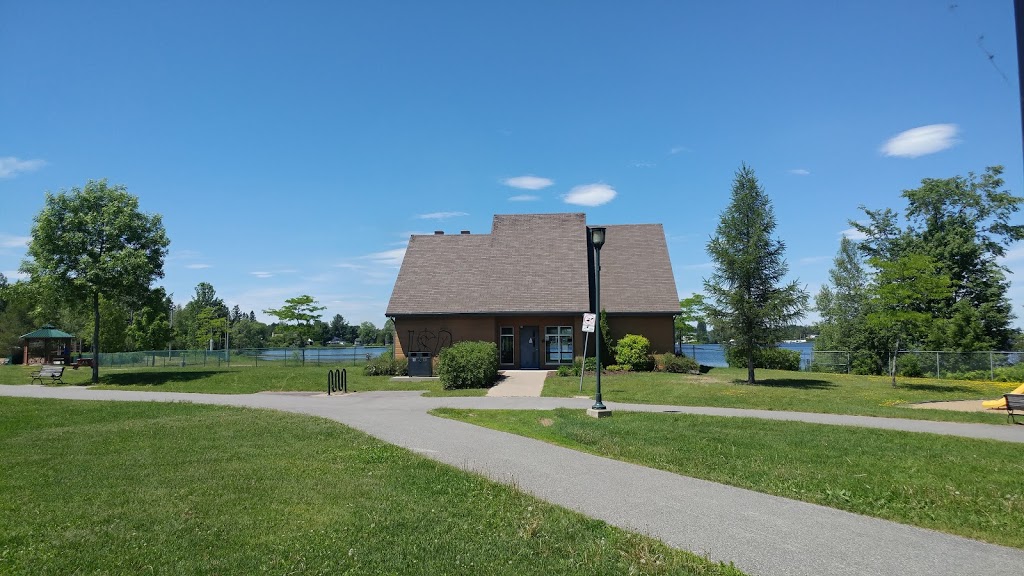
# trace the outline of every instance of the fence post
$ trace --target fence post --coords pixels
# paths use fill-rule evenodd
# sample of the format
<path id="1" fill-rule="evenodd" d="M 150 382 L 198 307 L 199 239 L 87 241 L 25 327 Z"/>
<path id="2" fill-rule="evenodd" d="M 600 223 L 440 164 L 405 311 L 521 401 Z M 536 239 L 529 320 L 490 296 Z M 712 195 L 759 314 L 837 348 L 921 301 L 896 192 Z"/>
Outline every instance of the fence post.
<path id="1" fill-rule="evenodd" d="M 940 378 L 940 356 L 938 350 L 936 353 L 936 379 Z"/>
<path id="2" fill-rule="evenodd" d="M 847 374 L 851 374 L 851 363 L 852 361 L 851 352 L 848 351 L 847 354 L 847 364 L 846 362 L 847 368 Z"/>
<path id="3" fill-rule="evenodd" d="M 994 368 L 993 355 L 993 351 L 989 351 L 990 369 L 990 380 L 994 380 Z"/>

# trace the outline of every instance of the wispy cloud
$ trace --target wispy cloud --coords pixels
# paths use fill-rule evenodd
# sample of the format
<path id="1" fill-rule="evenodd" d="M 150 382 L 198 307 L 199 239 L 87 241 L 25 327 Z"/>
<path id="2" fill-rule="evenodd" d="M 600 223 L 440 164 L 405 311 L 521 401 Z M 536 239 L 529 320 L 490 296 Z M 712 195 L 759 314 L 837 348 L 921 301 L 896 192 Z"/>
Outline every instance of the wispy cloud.
<path id="1" fill-rule="evenodd" d="M 952 147 L 956 142 L 955 137 L 959 128 L 954 124 L 935 124 L 919 127 L 904 131 L 891 138 L 883 145 L 881 150 L 884 155 L 889 156 L 913 158 L 941 151 Z"/>
<path id="2" fill-rule="evenodd" d="M 606 184 L 599 183 L 576 186 L 563 196 L 563 200 L 569 204 L 595 207 L 603 205 L 614 199 L 618 195 L 614 188 Z"/>
<path id="3" fill-rule="evenodd" d="M 40 159 L 24 160 L 11 156 L 7 157 L 0 157 L 0 178 L 10 178 L 15 176 L 20 173 L 29 172 L 36 170 L 44 166 L 46 162 Z"/>
<path id="4" fill-rule="evenodd" d="M 0 271 L 9 281 L 16 281 L 29 280 L 29 275 L 17 270 L 6 270 L 4 271 Z"/>
<path id="5" fill-rule="evenodd" d="M 800 264 L 813 264 L 830 260 L 832 258 L 829 256 L 813 256 L 811 257 L 804 257 L 799 259 L 798 262 Z"/>
<path id="6" fill-rule="evenodd" d="M 264 279 L 273 277 L 274 275 L 273 273 L 265 271 L 254 271 L 249 273 L 258 278 Z"/>
<path id="7" fill-rule="evenodd" d="M 505 179 L 502 183 L 507 186 L 519 189 L 530 190 L 539 190 L 550 186 L 554 184 L 552 180 L 548 178 L 529 175 L 524 175 Z"/>
<path id="8" fill-rule="evenodd" d="M 672 147 L 669 151 L 669 155 L 675 155 L 680 153 L 689 151 L 689 148 L 682 146 L 677 145 Z"/>
<path id="9" fill-rule="evenodd" d="M 522 195 L 517 195 L 509 197 L 509 201 L 519 202 L 535 201 L 541 199 L 536 195 L 524 194 L 520 194 Z"/>
<path id="10" fill-rule="evenodd" d="M 794 175 L 805 176 L 810 175 L 811 172 L 809 170 L 801 168 L 796 168 L 798 169 L 792 169 L 788 170 L 789 173 Z"/>
<path id="11" fill-rule="evenodd" d="M 1003 257 L 999 260 L 1003 263 L 1024 261 L 1024 246 L 1018 246 L 1008 250 L 1007 250 Z"/>
<path id="12" fill-rule="evenodd" d="M 406 252 L 406 248 L 398 248 L 396 249 L 372 253 L 362 257 L 374 261 L 374 263 L 386 266 L 400 267 L 404 258 Z"/>
<path id="13" fill-rule="evenodd" d="M 854 228 L 850 228 L 841 231 L 837 234 L 840 236 L 844 236 L 850 240 L 855 241 L 859 241 L 867 239 L 867 235 L 860 231 Z"/>
<path id="14" fill-rule="evenodd" d="M 19 236 L 0 234 L 0 248 L 26 248 L 32 237 L 26 236 Z"/>
<path id="15" fill-rule="evenodd" d="M 651 161 L 635 161 L 630 164 L 631 167 L 640 168 L 651 168 L 656 166 L 656 163 Z"/>
<path id="16" fill-rule="evenodd" d="M 421 219 L 433 219 L 440 220 L 470 215 L 468 213 L 455 211 L 451 211 L 447 212 L 437 212 L 417 215 L 416 218 Z"/>
<path id="17" fill-rule="evenodd" d="M 185 266 L 185 268 L 190 269 L 205 269 L 210 268 L 213 266 L 209 264 L 199 263 L 195 263 L 197 264 L 189 264 Z"/>

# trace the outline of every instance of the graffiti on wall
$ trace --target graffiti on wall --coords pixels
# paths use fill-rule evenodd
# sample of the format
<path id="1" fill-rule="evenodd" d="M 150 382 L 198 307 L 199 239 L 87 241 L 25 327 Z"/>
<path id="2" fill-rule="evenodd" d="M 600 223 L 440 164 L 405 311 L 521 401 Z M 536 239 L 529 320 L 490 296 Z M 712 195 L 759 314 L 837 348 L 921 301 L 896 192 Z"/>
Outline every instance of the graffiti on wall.
<path id="1" fill-rule="evenodd" d="M 436 331 L 425 329 L 418 332 L 409 330 L 410 340 L 411 352 L 430 352 L 432 356 L 437 356 L 442 349 L 452 344 L 452 334 L 446 329 L 443 328 Z"/>

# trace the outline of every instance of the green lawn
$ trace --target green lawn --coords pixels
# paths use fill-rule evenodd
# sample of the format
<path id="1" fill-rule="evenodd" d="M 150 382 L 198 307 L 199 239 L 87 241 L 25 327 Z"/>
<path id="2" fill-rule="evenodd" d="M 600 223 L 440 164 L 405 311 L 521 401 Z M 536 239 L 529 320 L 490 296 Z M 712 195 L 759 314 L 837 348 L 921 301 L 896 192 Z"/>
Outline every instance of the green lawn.
<path id="1" fill-rule="evenodd" d="M 435 414 L 539 439 L 574 449 L 685 475 L 946 532 L 1002 545 L 1024 548 L 1024 498 L 1020 487 L 1024 474 L 1024 459 L 1007 456 L 1021 451 L 1018 444 L 916 433 L 744 418 L 617 412 L 611 418 L 598 420 L 587 416 L 582 410 L 518 411 L 439 409 Z"/>
<path id="2" fill-rule="evenodd" d="M 107 389 L 230 394 L 244 394 L 265 391 L 326 391 L 328 370 L 345 368 L 349 391 L 402 390 L 427 390 L 430 395 L 447 395 L 468 396 L 486 394 L 486 389 L 444 391 L 438 381 L 393 381 L 388 376 L 364 376 L 362 366 L 326 365 L 289 366 L 261 364 L 260 366 L 204 367 L 198 366 L 158 368 L 130 368 L 122 369 L 101 367 L 99 389 Z M 21 366 L 1 366 L 0 371 L 0 384 L 29 384 L 32 368 Z M 73 370 L 66 368 L 63 379 L 66 383 L 85 385 L 90 382 L 91 374 L 89 369 Z"/>
<path id="3" fill-rule="evenodd" d="M 674 405 L 707 406 L 794 411 L 1001 424 L 1006 423 L 1006 413 L 999 411 L 982 413 L 916 409 L 904 407 L 910 403 L 998 398 L 1017 387 L 1018 383 L 951 381 L 928 379 L 900 379 L 898 388 L 892 388 L 889 378 L 838 374 L 757 370 L 758 384 L 752 386 L 745 383 L 746 373 L 745 369 L 714 368 L 708 374 L 692 375 L 664 373 L 642 373 L 608 374 L 602 376 L 602 394 L 605 401 Z M 548 376 L 542 395 L 567 397 L 579 395 L 579 378 Z M 584 394 L 593 395 L 596 379 L 591 375 L 584 379 Z"/>
<path id="4" fill-rule="evenodd" d="M 135 574 L 157 572 L 172 574 L 657 574 L 735 574 L 739 572 L 527 496 L 513 489 L 426 459 L 328 420 L 278 412 L 184 404 L 96 402 L 0 398 L 0 462 L 0 495 L 0 574 Z"/>

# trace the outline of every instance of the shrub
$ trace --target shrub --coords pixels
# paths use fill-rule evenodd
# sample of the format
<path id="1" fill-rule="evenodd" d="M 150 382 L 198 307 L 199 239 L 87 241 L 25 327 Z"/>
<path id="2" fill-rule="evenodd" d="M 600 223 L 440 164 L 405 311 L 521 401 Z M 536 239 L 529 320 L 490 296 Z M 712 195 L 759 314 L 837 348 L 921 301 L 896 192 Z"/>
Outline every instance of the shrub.
<path id="1" fill-rule="evenodd" d="M 408 359 L 403 359 L 395 360 L 390 352 L 386 352 L 377 357 L 370 359 L 364 367 L 364 374 L 368 376 L 390 375 L 393 376 L 404 376 L 408 374 Z"/>
<path id="2" fill-rule="evenodd" d="M 606 366 L 605 371 L 610 372 L 626 372 L 630 371 L 630 367 L 626 365 L 614 364 Z"/>
<path id="3" fill-rule="evenodd" d="M 491 386 L 497 380 L 499 363 L 497 346 L 494 342 L 474 341 L 467 341 L 457 343 L 442 350 L 439 359 L 437 372 L 444 389 L 482 388 Z"/>
<path id="4" fill-rule="evenodd" d="M 754 355 L 755 368 L 798 371 L 800 367 L 800 351 L 774 347 L 757 350 Z M 729 366 L 735 368 L 747 368 L 746 352 L 738 347 L 733 346 L 726 349 L 726 359 Z"/>
<path id="5" fill-rule="evenodd" d="M 687 373 L 695 371 L 699 371 L 699 364 L 693 359 L 684 355 L 676 355 L 671 353 L 667 353 L 660 356 L 660 366 L 663 371 L 673 373 Z"/>
<path id="6" fill-rule="evenodd" d="M 577 375 L 573 367 L 564 365 L 558 367 L 557 372 L 558 377 L 568 377 Z"/>
<path id="7" fill-rule="evenodd" d="M 617 364 L 626 366 L 633 371 L 651 371 L 654 367 L 654 362 L 650 352 L 650 342 L 646 337 L 639 335 L 627 334 L 617 342 L 615 358 Z"/>
<path id="8" fill-rule="evenodd" d="M 572 375 L 577 376 L 581 376 L 581 364 L 586 372 L 595 372 L 596 366 L 596 358 L 592 357 L 587 357 L 584 361 L 583 357 L 575 357 L 572 366 Z"/>

